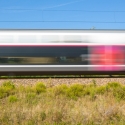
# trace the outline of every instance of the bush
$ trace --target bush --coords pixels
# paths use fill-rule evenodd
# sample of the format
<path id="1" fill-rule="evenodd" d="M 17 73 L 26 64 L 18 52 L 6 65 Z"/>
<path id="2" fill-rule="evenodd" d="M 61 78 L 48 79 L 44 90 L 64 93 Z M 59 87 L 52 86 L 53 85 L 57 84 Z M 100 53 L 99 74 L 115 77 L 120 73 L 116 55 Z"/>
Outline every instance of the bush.
<path id="1" fill-rule="evenodd" d="M 0 90 L 0 98 L 3 98 L 8 96 L 12 94 L 14 94 L 15 86 L 12 82 L 8 81 L 6 82 L 5 82 L 1 85 Z"/>
<path id="2" fill-rule="evenodd" d="M 2 84 L 3 87 L 7 87 L 11 89 L 14 89 L 15 87 L 15 86 L 11 81 L 7 81 Z"/>
<path id="3" fill-rule="evenodd" d="M 119 101 L 121 100 L 125 100 L 125 87 L 123 86 L 124 87 L 120 87 L 116 89 L 114 89 L 113 94 L 115 98 Z"/>
<path id="4" fill-rule="evenodd" d="M 57 96 L 58 95 L 62 95 L 60 94 L 65 95 L 66 95 L 68 88 L 68 86 L 64 84 L 60 85 L 59 85 L 55 87 L 54 88 L 53 90 L 55 95 Z"/>
<path id="5" fill-rule="evenodd" d="M 84 86 L 80 84 L 73 84 L 75 85 L 71 85 L 68 90 L 66 94 L 67 96 L 73 99 L 77 99 L 79 97 L 83 96 L 83 94 Z"/>
<path id="6" fill-rule="evenodd" d="M 98 88 L 97 86 L 96 93 L 99 94 L 103 94 L 107 91 L 106 86 L 99 86 Z"/>
<path id="7" fill-rule="evenodd" d="M 106 86 L 107 91 L 113 94 L 113 95 L 118 101 L 123 100 L 125 100 L 125 86 L 121 85 L 122 84 L 115 82 L 111 82 L 113 83 L 108 83 Z"/>
<path id="8" fill-rule="evenodd" d="M 35 86 L 35 88 L 34 88 L 36 93 L 39 94 L 45 92 L 46 92 L 46 87 L 42 82 L 38 82 Z"/>
<path id="9" fill-rule="evenodd" d="M 13 103 L 17 101 L 18 100 L 16 96 L 12 95 L 11 96 L 10 95 L 8 99 L 10 103 L 11 101 Z"/>
<path id="10" fill-rule="evenodd" d="M 114 89 L 122 86 L 120 85 L 122 84 L 115 82 L 110 82 L 112 83 L 108 83 L 106 86 L 107 89 L 111 89 L 110 88 Z"/>

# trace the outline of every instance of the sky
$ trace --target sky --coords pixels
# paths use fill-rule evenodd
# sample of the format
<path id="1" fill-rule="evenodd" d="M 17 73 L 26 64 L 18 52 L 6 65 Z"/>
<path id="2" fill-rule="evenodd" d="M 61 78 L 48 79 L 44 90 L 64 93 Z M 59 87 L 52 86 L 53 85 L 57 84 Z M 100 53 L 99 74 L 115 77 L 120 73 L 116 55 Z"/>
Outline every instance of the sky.
<path id="1" fill-rule="evenodd" d="M 0 0 L 0 29 L 125 29 L 125 0 L 10 0 L 4 1 L 6 0 Z"/>

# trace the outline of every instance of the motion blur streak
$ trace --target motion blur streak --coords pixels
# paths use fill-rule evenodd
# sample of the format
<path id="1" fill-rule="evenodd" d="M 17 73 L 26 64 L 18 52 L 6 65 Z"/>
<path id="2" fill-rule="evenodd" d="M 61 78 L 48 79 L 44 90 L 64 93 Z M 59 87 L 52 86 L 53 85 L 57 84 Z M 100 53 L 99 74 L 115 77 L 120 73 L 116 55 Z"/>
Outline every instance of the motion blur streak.
<path id="1" fill-rule="evenodd" d="M 32 74 L 39 74 L 37 75 L 46 74 L 56 74 L 54 75 L 61 74 L 125 74 L 125 30 L 0 30 L 0 74 L 25 74 L 23 75 Z"/>

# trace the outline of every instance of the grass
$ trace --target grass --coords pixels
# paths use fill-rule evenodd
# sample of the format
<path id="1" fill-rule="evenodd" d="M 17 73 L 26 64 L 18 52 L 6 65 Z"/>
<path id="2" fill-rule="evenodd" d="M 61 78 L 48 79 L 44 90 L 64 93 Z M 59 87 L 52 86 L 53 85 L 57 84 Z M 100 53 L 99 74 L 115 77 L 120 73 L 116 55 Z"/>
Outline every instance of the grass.
<path id="1" fill-rule="evenodd" d="M 79 84 L 75 84 L 69 85 L 63 84 L 55 86 L 47 86 L 47 84 L 40 82 L 33 85 L 22 86 L 22 85 L 18 86 L 13 83 L 9 81 L 3 83 L 0 87 L 0 124 L 3 125 L 124 125 L 125 123 L 125 86 L 119 83 L 114 82 L 99 86 L 100 85 L 96 85 L 95 81 L 91 84 L 87 85 Z"/>

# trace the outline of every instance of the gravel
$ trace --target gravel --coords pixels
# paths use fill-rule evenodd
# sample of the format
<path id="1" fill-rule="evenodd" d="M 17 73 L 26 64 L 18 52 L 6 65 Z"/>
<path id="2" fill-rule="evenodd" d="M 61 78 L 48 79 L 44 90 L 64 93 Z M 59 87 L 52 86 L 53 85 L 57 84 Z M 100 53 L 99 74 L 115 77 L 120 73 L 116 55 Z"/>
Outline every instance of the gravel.
<path id="1" fill-rule="evenodd" d="M 0 84 L 1 84 L 6 81 L 11 81 L 15 84 L 18 85 L 22 84 L 23 85 L 33 85 L 37 83 L 38 82 L 42 82 L 46 84 L 48 86 L 52 86 L 60 84 L 76 84 L 74 83 L 87 84 L 94 83 L 94 82 L 98 85 L 102 85 L 106 84 L 110 82 L 118 82 L 124 84 L 125 84 L 125 78 L 62 78 L 64 79 L 60 78 L 45 78 L 47 79 L 43 78 L 45 79 L 0 79 Z"/>

